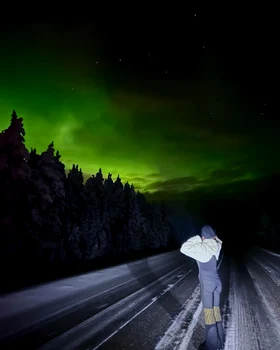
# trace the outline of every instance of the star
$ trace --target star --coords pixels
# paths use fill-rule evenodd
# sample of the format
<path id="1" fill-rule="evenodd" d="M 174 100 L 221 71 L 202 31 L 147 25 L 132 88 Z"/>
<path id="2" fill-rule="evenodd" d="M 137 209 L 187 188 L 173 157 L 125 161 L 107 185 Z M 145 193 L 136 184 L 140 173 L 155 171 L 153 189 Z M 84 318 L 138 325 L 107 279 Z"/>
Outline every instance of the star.
<path id="1" fill-rule="evenodd" d="M 167 74 L 167 71 L 165 71 L 165 74 Z"/>
<path id="2" fill-rule="evenodd" d="M 205 49 L 205 45 L 203 45 L 203 49 Z"/>
<path id="3" fill-rule="evenodd" d="M 123 61 L 121 60 L 123 59 L 119 59 L 119 62 Z"/>
<path id="4" fill-rule="evenodd" d="M 97 62 L 96 60 L 96 64 L 99 64 L 98 60 Z"/>
<path id="5" fill-rule="evenodd" d="M 195 17 L 198 15 L 194 14 L 194 18 Z"/>

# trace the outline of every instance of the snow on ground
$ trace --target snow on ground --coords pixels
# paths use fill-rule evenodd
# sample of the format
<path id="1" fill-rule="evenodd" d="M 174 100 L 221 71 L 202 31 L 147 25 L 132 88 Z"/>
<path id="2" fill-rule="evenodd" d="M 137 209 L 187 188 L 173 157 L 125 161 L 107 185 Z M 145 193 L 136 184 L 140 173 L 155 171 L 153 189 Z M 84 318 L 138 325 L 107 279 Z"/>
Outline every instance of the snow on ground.
<path id="1" fill-rule="evenodd" d="M 194 314 L 191 322 L 189 326 L 188 330 L 184 336 L 182 341 L 178 349 L 178 350 L 182 350 L 189 349 L 189 346 L 192 335 L 195 328 L 198 323 L 203 324 L 202 311 L 202 304 L 200 301 L 200 303 Z"/>
<path id="2" fill-rule="evenodd" d="M 231 264 L 231 284 L 229 300 L 230 302 L 230 316 L 226 334 L 225 350 L 274 350 L 279 348 L 280 338 L 280 331 L 279 327 L 280 319 L 280 301 L 275 299 L 275 294 L 279 295 L 279 288 L 271 278 L 264 279 L 265 275 L 261 266 L 256 263 L 257 259 L 255 257 L 246 261 L 246 266 L 239 265 L 232 261 Z M 266 265 L 264 261 L 262 265 Z"/>
<path id="3" fill-rule="evenodd" d="M 260 259 L 256 257 L 253 257 L 253 260 L 262 267 L 262 268 L 270 277 L 275 283 L 279 288 L 280 284 L 280 268 L 279 264 L 278 267 L 274 262 L 270 261 L 263 261 Z"/>
<path id="4" fill-rule="evenodd" d="M 251 331 L 251 323 L 250 315 L 247 311 L 249 302 L 245 296 L 246 291 L 244 291 L 245 286 L 241 283 L 239 286 L 237 282 L 238 278 L 238 273 L 232 264 L 231 269 L 231 276 L 230 289 L 229 302 L 231 313 L 230 312 L 229 323 L 227 329 L 225 344 L 225 350 L 240 350 L 259 349 L 256 339 L 254 335 Z"/>
<path id="5" fill-rule="evenodd" d="M 223 322 L 225 331 L 225 350 L 275 350 L 279 348 L 280 340 L 280 254 L 273 253 L 262 249 L 254 249 L 251 255 L 246 258 L 244 263 L 230 259 L 226 269 L 222 269 L 225 273 L 224 278 L 230 277 L 229 295 L 225 293 L 222 309 Z M 172 252 L 128 264 L 125 264 L 104 270 L 94 272 L 32 288 L 19 292 L 0 297 L 1 318 L 7 315 L 11 315 L 11 311 L 15 313 L 19 312 L 24 308 L 43 304 L 50 300 L 55 300 L 91 287 L 95 288 L 102 283 L 105 291 L 115 287 L 119 283 L 123 284 L 133 279 L 140 272 L 138 278 L 147 274 L 147 270 L 140 269 L 146 266 L 153 272 L 162 267 L 167 262 L 178 259 L 178 252 Z M 200 288 L 198 282 L 191 296 L 180 309 L 179 314 L 174 315 L 174 321 L 165 332 L 155 346 L 154 350 L 194 350 L 198 343 L 203 337 L 204 329 L 202 307 L 200 300 Z M 134 315 L 127 318 L 122 327 L 135 320 L 138 316 L 157 302 L 160 297 L 176 287 L 177 283 L 170 278 L 163 287 L 162 291 L 155 297 L 151 299 Z M 185 274 L 180 274 L 175 278 L 184 278 Z M 111 337 L 122 329 L 117 328 Z M 82 323 L 74 328 L 85 327 Z M 219 268 L 223 260 L 223 254 L 219 263 Z M 105 283 L 111 280 L 111 285 Z M 85 323 L 88 323 L 90 319 L 86 319 Z M 153 283 L 157 283 L 156 279 Z"/>
<path id="6" fill-rule="evenodd" d="M 159 283 L 165 286 L 164 282 L 166 279 L 167 285 L 156 296 L 150 299 L 151 295 L 149 290 L 145 286 L 99 313 L 94 315 L 53 340 L 40 348 L 43 350 L 51 350 L 55 349 L 66 348 L 66 344 L 70 343 L 73 348 L 78 349 L 82 347 L 84 343 L 95 337 L 107 327 L 110 327 L 110 335 L 104 339 L 96 346 L 91 348 L 92 350 L 96 350 L 117 333 L 155 303 L 162 297 L 189 275 L 192 271 L 192 268 L 183 274 L 177 274 L 177 271 L 182 271 L 182 265 L 173 270 L 169 271 L 167 274 L 153 281 L 149 286 L 150 287 L 158 288 Z M 132 309 L 137 308 L 137 305 L 142 305 L 139 311 L 130 315 L 129 310 Z M 118 327 L 114 331 L 114 326 L 112 322 L 118 319 L 122 319 Z M 171 277 L 175 282 L 173 283 L 168 283 Z"/>
<path id="7" fill-rule="evenodd" d="M 270 254 L 270 255 L 274 255 L 275 256 L 280 257 L 280 253 L 273 252 L 266 249 L 259 249 L 266 252 Z"/>
<path id="8" fill-rule="evenodd" d="M 203 324 L 202 315 L 202 306 L 200 292 L 200 285 L 198 284 L 193 293 L 190 299 L 187 300 L 183 307 L 183 310 L 179 314 L 158 343 L 155 348 L 155 350 L 174 350 L 176 349 L 181 350 L 190 349 L 190 342 L 192 338 L 193 332 L 198 323 Z M 223 260 L 223 251 L 218 265 L 218 269 L 219 269 Z"/>
<path id="9" fill-rule="evenodd" d="M 280 258 L 279 265 L 273 256 L 280 257 L 280 255 L 267 251 L 268 254 L 263 255 L 262 250 L 255 250 L 253 255 L 246 260 L 246 265 L 230 259 L 230 289 L 228 298 L 222 306 L 225 335 L 225 339 L 224 350 L 275 350 L 279 348 L 280 340 Z M 158 343 L 155 350 L 168 350 L 172 349 L 177 350 L 194 349 L 195 343 L 193 339 L 198 336 L 195 332 L 201 332 L 204 328 L 199 286 L 197 286 L 192 296 L 185 304 L 183 309 Z M 182 327 L 187 320 L 188 323 L 186 328 Z"/>
<path id="10" fill-rule="evenodd" d="M 131 269 L 136 270 L 138 263 L 139 265 L 144 261 L 154 271 L 163 267 L 163 265 L 167 260 L 169 265 L 171 260 L 172 259 L 176 260 L 176 256 L 177 252 L 169 252 L 139 260 L 126 264 L 119 265 L 111 268 L 108 268 L 56 281 L 45 284 L 32 287 L 18 292 L 2 295 L 0 297 L 0 305 L 1 313 L 0 318 L 8 317 L 17 314 L 19 314 L 30 309 L 47 304 L 50 302 L 61 300 L 66 298 L 67 296 L 79 294 L 81 291 L 114 281 L 123 277 L 130 276 L 131 278 L 126 280 L 125 284 L 136 278 L 132 276 Z"/>
<path id="11" fill-rule="evenodd" d="M 258 294 L 259 300 L 263 305 L 266 309 L 271 321 L 274 325 L 274 330 L 276 334 L 277 332 L 277 337 L 280 342 L 280 330 L 279 326 L 280 318 L 280 306 L 272 293 L 270 293 L 267 287 L 267 284 L 260 280 L 260 276 L 256 271 L 255 269 L 248 266 L 248 270 Z"/>
<path id="12" fill-rule="evenodd" d="M 181 343 L 184 337 L 190 338 L 189 337 L 192 333 L 194 325 L 197 321 L 198 316 L 202 309 L 200 301 L 200 289 L 199 284 L 195 289 L 190 299 L 189 298 L 183 306 L 183 309 L 177 317 L 176 319 L 171 325 L 157 345 L 156 344 L 155 350 L 172 349 L 176 349 Z M 191 317 L 191 322 L 186 329 L 182 329 L 182 325 L 184 325 Z"/>

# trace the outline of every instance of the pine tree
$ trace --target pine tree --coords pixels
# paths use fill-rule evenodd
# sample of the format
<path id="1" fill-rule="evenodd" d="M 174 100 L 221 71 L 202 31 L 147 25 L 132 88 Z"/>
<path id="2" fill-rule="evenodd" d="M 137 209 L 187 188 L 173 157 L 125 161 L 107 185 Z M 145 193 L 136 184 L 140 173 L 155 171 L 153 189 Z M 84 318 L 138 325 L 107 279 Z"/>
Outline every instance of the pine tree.
<path id="1" fill-rule="evenodd" d="M 83 182 L 83 175 L 82 170 L 78 168 L 78 165 L 73 165 L 72 169 L 69 172 L 66 181 L 66 193 L 69 215 L 72 217 L 69 217 L 69 225 L 71 221 L 72 225 L 78 222 L 81 216 L 82 206 L 83 208 L 82 192 L 84 187 Z M 71 224 L 69 228 L 71 232 Z"/>
<path id="2" fill-rule="evenodd" d="M 11 179 L 20 180 L 18 179 L 25 180 L 29 178 L 31 173 L 30 167 L 29 167 L 27 162 L 29 158 L 29 153 L 24 143 L 25 141 L 24 137 L 25 135 L 25 131 L 23 125 L 23 119 L 17 117 L 16 111 L 13 111 L 10 126 L 0 134 L 0 169 L 2 176 L 8 175 Z M 3 174 L 2 171 L 6 171 Z"/>
<path id="3" fill-rule="evenodd" d="M 85 210 L 84 205 L 83 197 L 82 195 L 84 187 L 83 180 L 83 175 L 82 170 L 78 168 L 78 165 L 73 165 L 72 169 L 69 172 L 66 181 L 67 212 L 67 248 L 66 248 L 69 258 L 74 257 L 81 257 L 81 253 L 79 247 L 79 228 L 81 224 L 82 215 L 84 210 Z"/>
<path id="4" fill-rule="evenodd" d="M 110 227 L 114 225 L 114 213 L 115 209 L 113 205 L 113 199 L 114 183 L 112 179 L 112 175 L 110 172 L 104 182 L 104 190 L 105 188 L 104 195 L 105 195 L 103 201 L 104 210 L 103 219 L 103 227 L 106 233 L 108 249 L 112 249 L 113 241 L 111 232 Z"/>
<path id="5" fill-rule="evenodd" d="M 31 169 L 35 169 L 41 157 L 37 152 L 36 148 L 31 148 L 31 150 L 29 154 L 29 158 L 28 163 L 30 165 Z"/>
<path id="6" fill-rule="evenodd" d="M 29 195 L 30 187 L 31 169 L 28 163 L 29 153 L 24 142 L 25 131 L 23 125 L 23 119 L 17 117 L 16 111 L 13 111 L 10 126 L 0 134 L 0 194 L 3 205 L 1 209 L 0 218 L 1 246 L 1 256 L 5 259 L 13 258 L 17 256 L 19 258 L 27 252 L 26 250 L 29 246 L 30 240 L 26 226 L 26 224 L 29 219 L 29 207 L 30 199 Z"/>
<path id="7" fill-rule="evenodd" d="M 117 251 L 121 248 L 120 244 L 122 235 L 124 230 L 125 220 L 125 200 L 124 187 L 121 180 L 119 174 L 113 185 L 112 202 L 112 210 L 110 218 L 110 231 L 112 239 L 113 249 Z"/>
<path id="8" fill-rule="evenodd" d="M 62 259 L 64 254 L 65 240 L 67 236 L 66 213 L 66 194 L 65 189 L 66 177 L 63 163 L 60 160 L 60 155 L 58 151 L 55 153 L 53 141 L 44 152 L 37 158 L 37 163 L 33 163 L 34 167 L 32 171 L 32 179 L 34 186 L 35 195 L 33 199 L 33 207 L 32 211 L 33 221 L 32 223 L 34 232 L 37 232 L 37 239 L 42 249 L 40 255 L 44 259 L 51 260 Z"/>
<path id="9" fill-rule="evenodd" d="M 135 250 L 139 250 L 143 247 L 142 237 L 145 221 L 139 209 L 137 200 L 136 195 L 133 184 L 131 186 L 127 182 L 124 187 L 125 203 L 125 227 L 122 234 L 120 244 L 123 252 L 129 252 Z"/>
<path id="10" fill-rule="evenodd" d="M 105 196 L 104 181 L 101 168 L 96 175 L 89 178 L 86 182 L 83 191 L 84 208 L 85 208 L 81 221 L 78 234 L 79 246 L 78 244 L 80 255 L 84 260 L 90 260 L 95 257 L 104 255 L 107 250 L 107 240 L 106 233 L 104 230 L 102 222 L 104 217 L 104 208 L 102 208 L 102 202 Z"/>

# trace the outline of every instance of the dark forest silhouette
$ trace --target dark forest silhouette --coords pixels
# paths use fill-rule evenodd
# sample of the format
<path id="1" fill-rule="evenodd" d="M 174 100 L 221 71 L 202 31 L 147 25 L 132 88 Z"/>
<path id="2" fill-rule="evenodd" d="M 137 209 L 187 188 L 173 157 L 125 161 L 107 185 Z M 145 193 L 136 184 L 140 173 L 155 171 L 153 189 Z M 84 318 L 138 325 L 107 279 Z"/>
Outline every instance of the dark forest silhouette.
<path id="1" fill-rule="evenodd" d="M 258 245 L 279 250 L 280 237 L 277 222 L 278 215 L 273 215 L 273 210 L 268 208 L 268 215 L 262 211 L 258 203 L 271 203 L 263 197 L 240 201 L 203 200 L 204 209 L 202 223 L 189 228 L 191 218 L 174 211 L 164 203 L 148 202 L 143 194 L 136 192 L 133 186 L 128 183 L 123 184 L 119 175 L 114 182 L 111 174 L 104 178 L 101 169 L 84 182 L 82 170 L 75 164 L 67 175 L 59 153 L 55 149 L 52 141 L 45 152 L 38 154 L 35 148 L 29 152 L 25 146 L 23 120 L 13 111 L 10 126 L 0 134 L 0 191 L 2 206 L 0 216 L 0 244 L 2 277 L 7 279 L 7 285 L 19 285 L 49 278 L 59 277 L 63 274 L 72 273 L 142 257 L 159 252 L 178 248 L 189 236 L 200 233 L 200 227 L 203 222 L 213 224 L 229 249 L 235 249 L 231 242 L 240 239 L 249 245 Z M 12 273 L 14 282 L 10 282 Z"/>
<path id="2" fill-rule="evenodd" d="M 12 267 L 59 263 L 68 264 L 90 261 L 97 258 L 108 257 L 113 261 L 114 257 L 125 254 L 157 249 L 171 249 L 174 245 L 174 237 L 173 226 L 168 217 L 165 204 L 148 203 L 143 194 L 136 192 L 133 186 L 128 183 L 123 184 L 119 175 L 114 182 L 111 174 L 104 178 L 101 169 L 84 182 L 82 170 L 75 164 L 66 176 L 64 164 L 60 160 L 59 152 L 55 151 L 53 141 L 46 150 L 39 155 L 34 148 L 29 152 L 25 146 L 23 120 L 13 111 L 10 126 L 0 134 L 0 174 L 1 200 L 4 204 L 0 216 L 1 246 L 1 265 Z"/>

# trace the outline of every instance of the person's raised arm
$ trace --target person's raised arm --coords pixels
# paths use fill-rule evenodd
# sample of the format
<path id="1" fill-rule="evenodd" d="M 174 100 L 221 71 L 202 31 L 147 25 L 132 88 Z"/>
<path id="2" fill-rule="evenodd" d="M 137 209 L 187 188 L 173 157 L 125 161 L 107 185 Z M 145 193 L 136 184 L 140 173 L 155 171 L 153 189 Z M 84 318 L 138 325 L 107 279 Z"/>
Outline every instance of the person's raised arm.
<path id="1" fill-rule="evenodd" d="M 204 244 L 202 238 L 198 235 L 191 238 L 184 243 L 183 244 L 180 249 L 180 252 L 187 256 L 192 258 L 201 262 L 206 262 L 210 260 L 213 254 L 209 251 L 208 247 Z"/>

